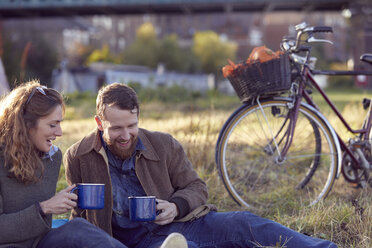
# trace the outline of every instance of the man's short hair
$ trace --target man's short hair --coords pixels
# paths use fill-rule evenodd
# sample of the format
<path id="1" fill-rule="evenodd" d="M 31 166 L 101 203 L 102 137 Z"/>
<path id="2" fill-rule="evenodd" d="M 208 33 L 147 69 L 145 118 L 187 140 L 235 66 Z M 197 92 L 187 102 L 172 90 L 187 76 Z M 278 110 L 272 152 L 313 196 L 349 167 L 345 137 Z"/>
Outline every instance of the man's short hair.
<path id="1" fill-rule="evenodd" d="M 122 110 L 129 110 L 133 112 L 137 112 L 137 116 L 139 113 L 139 103 L 137 95 L 135 91 L 130 87 L 124 84 L 118 83 L 114 83 L 101 88 L 98 93 L 96 101 L 96 112 L 98 116 L 102 119 L 104 119 L 104 113 L 106 106 L 113 106 L 117 107 Z"/>

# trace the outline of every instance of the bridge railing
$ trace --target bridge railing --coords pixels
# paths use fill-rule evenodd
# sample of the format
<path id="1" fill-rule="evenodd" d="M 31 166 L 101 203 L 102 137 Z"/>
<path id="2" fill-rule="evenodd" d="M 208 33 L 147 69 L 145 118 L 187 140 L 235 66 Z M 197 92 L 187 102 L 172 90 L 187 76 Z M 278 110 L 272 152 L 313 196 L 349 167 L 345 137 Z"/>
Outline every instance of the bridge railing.
<path id="1" fill-rule="evenodd" d="M 28 8 L 38 8 L 66 6 L 70 7 L 91 6 L 101 6 L 124 5 L 162 5 L 167 4 L 171 5 L 180 4 L 210 4 L 232 2 L 237 2 L 250 3 L 259 2 L 262 0 L 199 0 L 0 0 L 0 8 L 15 8 L 19 7 Z"/>
<path id="2" fill-rule="evenodd" d="M 132 14 L 157 13 L 161 14 L 190 13 L 243 12 L 281 11 L 301 11 L 305 9 L 315 11 L 339 11 L 345 8 L 349 3 L 356 0 L 298 0 L 294 1 L 282 0 L 269 0 L 265 1 L 261 0 L 0 0 L 0 18 L 25 17 L 38 16 L 36 17 L 58 16 L 104 14 Z"/>

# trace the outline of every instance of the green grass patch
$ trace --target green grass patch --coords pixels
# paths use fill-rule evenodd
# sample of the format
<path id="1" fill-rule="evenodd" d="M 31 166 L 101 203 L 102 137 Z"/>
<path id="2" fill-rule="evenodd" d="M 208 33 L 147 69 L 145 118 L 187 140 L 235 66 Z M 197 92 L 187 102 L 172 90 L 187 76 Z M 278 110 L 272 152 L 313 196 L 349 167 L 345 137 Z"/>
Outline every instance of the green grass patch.
<path id="1" fill-rule="evenodd" d="M 236 204 L 225 189 L 217 171 L 214 159 L 214 151 L 220 129 L 236 107 L 240 105 L 239 99 L 235 96 L 227 96 L 211 93 L 180 101 L 171 102 L 158 99 L 151 101 L 140 99 L 142 103 L 141 108 L 140 126 L 152 130 L 167 132 L 173 135 L 183 145 L 188 156 L 197 172 L 207 184 L 209 191 L 209 203 L 215 204 L 221 211 L 245 210 Z M 276 199 L 276 192 L 268 192 L 267 197 L 281 203 L 278 208 L 267 212 L 255 213 L 274 220 L 295 230 L 316 237 L 332 240 L 341 248 L 348 248 L 352 247 L 365 248 L 372 248 L 372 188 L 356 189 L 344 181 L 341 176 L 336 182 L 328 198 L 323 202 L 311 207 L 300 206 L 294 205 L 290 195 Z M 80 139 L 96 126 L 93 118 L 95 109 L 95 95 L 81 95 L 77 94 L 68 96 L 66 115 L 69 115 L 62 124 L 63 132 L 63 137 L 56 140 L 56 145 L 60 146 L 63 152 L 71 145 Z M 347 90 L 339 91 L 333 90 L 327 92 L 336 105 L 345 117 L 358 127 L 362 121 L 364 113 L 361 104 L 362 97 L 368 97 L 372 93 L 354 90 Z M 67 187 L 64 175 L 64 170 L 62 166 L 60 178 L 57 185 L 58 190 Z M 314 93 L 313 97 L 320 106 L 325 107 L 321 102 L 319 96 Z M 326 116 L 333 125 L 333 117 L 325 111 Z M 335 123 L 336 131 L 342 132 L 342 127 Z M 63 218 L 67 215 L 61 215 L 56 218 Z"/>

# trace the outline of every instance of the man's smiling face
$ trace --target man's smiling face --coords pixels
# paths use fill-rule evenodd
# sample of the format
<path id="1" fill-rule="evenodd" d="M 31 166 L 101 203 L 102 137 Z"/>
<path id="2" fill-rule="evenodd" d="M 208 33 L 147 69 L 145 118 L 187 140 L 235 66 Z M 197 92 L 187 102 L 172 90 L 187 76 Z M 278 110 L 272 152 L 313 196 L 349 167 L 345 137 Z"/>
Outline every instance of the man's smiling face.
<path id="1" fill-rule="evenodd" d="M 124 160 L 131 156 L 135 148 L 138 138 L 138 116 L 137 111 L 123 110 L 115 106 L 107 106 L 104 112 L 104 120 L 101 120 L 101 124 L 97 121 L 99 131 L 103 131 L 103 138 L 111 152 L 115 155 L 119 157 Z"/>

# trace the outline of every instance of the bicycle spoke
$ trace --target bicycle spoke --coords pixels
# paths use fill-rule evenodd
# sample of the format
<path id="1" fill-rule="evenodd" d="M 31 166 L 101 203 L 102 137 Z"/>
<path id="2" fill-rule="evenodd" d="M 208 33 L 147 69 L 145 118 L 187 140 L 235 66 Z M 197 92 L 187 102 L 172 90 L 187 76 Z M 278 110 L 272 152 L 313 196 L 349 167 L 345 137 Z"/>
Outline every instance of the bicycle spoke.
<path id="1" fill-rule="evenodd" d="M 284 160 L 278 161 L 278 149 L 281 150 L 285 143 L 289 121 L 286 121 L 287 103 L 283 102 L 268 104 L 263 101 L 261 109 L 258 105 L 238 113 L 237 118 L 232 120 L 229 130 L 221 139 L 219 156 L 217 162 L 221 167 L 221 174 L 226 187 L 235 200 L 243 205 L 255 208 L 261 208 L 265 206 L 269 209 L 279 204 L 290 204 L 294 207 L 300 204 L 312 204 L 317 201 L 328 192 L 333 182 L 336 155 L 333 144 L 326 126 L 321 126 L 318 120 L 307 112 L 303 112 L 299 114 L 292 141 Z M 272 142 L 270 137 L 274 137 L 276 144 Z M 262 116 L 264 112 L 267 121 Z"/>

